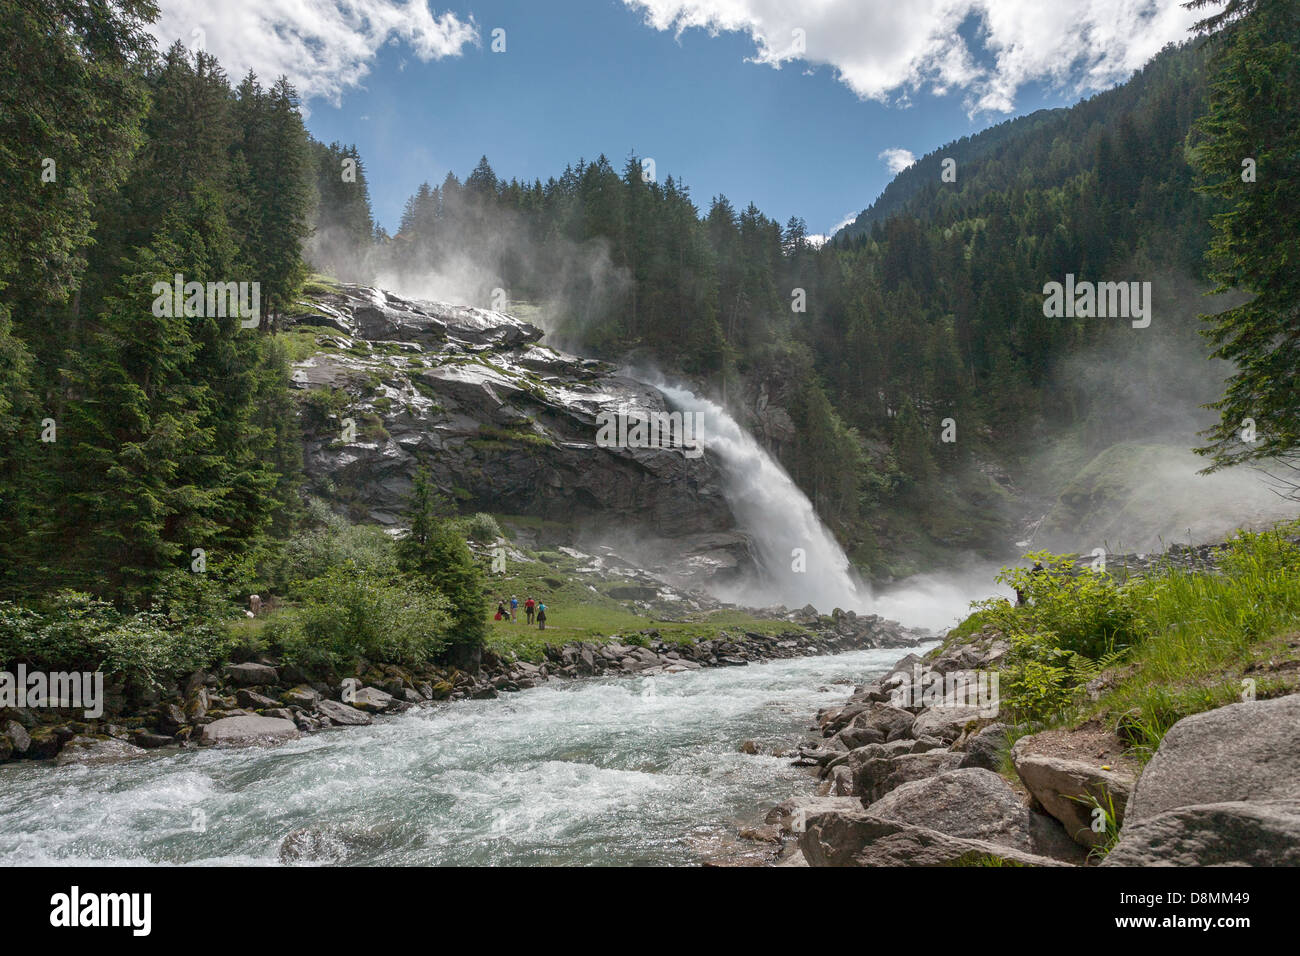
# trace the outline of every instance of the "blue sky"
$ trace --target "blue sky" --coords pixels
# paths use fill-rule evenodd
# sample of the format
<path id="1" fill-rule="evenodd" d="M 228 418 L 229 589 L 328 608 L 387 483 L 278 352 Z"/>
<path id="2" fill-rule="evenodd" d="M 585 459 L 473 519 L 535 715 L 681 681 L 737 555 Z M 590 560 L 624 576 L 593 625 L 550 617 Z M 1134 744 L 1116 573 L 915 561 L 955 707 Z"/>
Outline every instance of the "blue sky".
<path id="1" fill-rule="evenodd" d="M 702 210 L 720 192 L 739 207 L 751 201 L 779 221 L 802 215 L 812 233 L 826 233 L 870 203 L 893 175 L 882 152 L 902 149 L 918 156 L 961 136 L 1038 108 L 1069 104 L 1126 76 L 1168 39 L 1182 36 L 1186 19 L 1171 0 L 1056 0 L 1064 12 L 1043 13 L 1041 0 L 1002 0 L 991 9 L 981 0 L 820 0 L 816 7 L 779 0 L 482 0 L 448 3 L 425 0 L 227 0 L 218 19 L 193 0 L 163 0 L 159 38 L 194 38 L 219 55 L 233 77 L 251 66 L 267 79 L 286 71 L 305 93 L 309 129 L 320 140 L 357 144 L 366 163 L 376 219 L 393 231 L 405 200 L 423 180 L 436 184 L 451 170 L 463 178 L 485 153 L 499 176 L 546 179 L 576 160 L 605 153 L 619 169 L 630 151 L 655 159 L 658 175 L 684 179 Z M 505 52 L 492 52 L 493 30 L 505 29 Z M 796 29 L 806 34 L 803 49 L 792 39 Z"/>

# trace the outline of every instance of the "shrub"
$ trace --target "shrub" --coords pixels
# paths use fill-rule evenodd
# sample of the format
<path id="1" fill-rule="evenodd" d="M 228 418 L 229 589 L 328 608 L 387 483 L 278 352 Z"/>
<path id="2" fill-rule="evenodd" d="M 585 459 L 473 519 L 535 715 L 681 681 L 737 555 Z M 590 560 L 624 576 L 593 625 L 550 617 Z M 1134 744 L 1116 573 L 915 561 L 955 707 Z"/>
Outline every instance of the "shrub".
<path id="1" fill-rule="evenodd" d="M 489 544 L 504 539 L 504 535 L 495 518 L 489 514 L 480 512 L 466 517 L 455 519 L 451 522 L 465 538 L 474 542 Z"/>
<path id="2" fill-rule="evenodd" d="M 301 604 L 269 621 L 264 632 L 265 638 L 280 647 L 286 660 L 314 670 L 333 670 L 359 657 L 378 662 L 412 665 L 428 663 L 447 646 L 452 620 L 447 599 L 435 590 L 395 577 L 386 577 L 348 565 L 305 583 L 301 589 Z"/>
<path id="3" fill-rule="evenodd" d="M 1027 595 L 1027 605 L 1018 609 L 1021 619 L 1027 619 L 1029 631 L 1054 634 L 1056 647 L 1093 659 L 1138 642 L 1145 631 L 1139 608 L 1131 593 L 1104 574 L 1076 568 L 1072 556 L 1053 555 L 1046 552 L 1034 552 L 1025 556 L 1041 565 L 1037 570 L 1023 567 L 1003 569 L 996 579 Z"/>
<path id="4" fill-rule="evenodd" d="M 84 593 L 64 591 L 55 595 L 48 605 L 38 610 L 0 601 L 0 660 L 7 668 L 20 661 L 34 668 L 54 671 L 87 670 L 139 678 L 150 683 L 158 683 L 208 665 L 221 657 L 222 631 L 218 623 L 193 617 L 182 617 L 154 609 L 124 615 L 112 605 Z"/>
<path id="5" fill-rule="evenodd" d="M 292 595 L 306 582 L 326 576 L 331 570 L 348 567 L 379 577 L 390 576 L 396 569 L 395 541 L 381 528 L 373 525 L 353 525 L 343 518 L 330 512 L 321 502 L 313 500 L 308 506 L 309 515 L 319 526 L 300 533 L 288 542 L 269 571 L 270 582 L 277 591 Z"/>

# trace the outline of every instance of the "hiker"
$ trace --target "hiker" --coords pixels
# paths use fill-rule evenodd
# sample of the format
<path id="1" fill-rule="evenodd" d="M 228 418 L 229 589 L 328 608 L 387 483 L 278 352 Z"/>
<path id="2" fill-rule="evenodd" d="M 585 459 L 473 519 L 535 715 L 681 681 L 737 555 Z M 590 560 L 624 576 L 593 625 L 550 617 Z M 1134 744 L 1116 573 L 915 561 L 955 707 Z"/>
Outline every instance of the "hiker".
<path id="1" fill-rule="evenodd" d="M 516 595 L 512 595 L 510 602 L 510 618 L 513 623 L 517 623 L 517 614 L 519 602 Z"/>
<path id="2" fill-rule="evenodd" d="M 534 619 L 536 603 L 532 597 L 528 596 L 524 604 L 526 615 L 526 623 L 530 626 L 534 623 Z"/>
<path id="3" fill-rule="evenodd" d="M 539 630 L 545 630 L 546 618 L 546 605 L 539 602 L 536 616 L 539 628 Z"/>
<path id="4" fill-rule="evenodd" d="M 494 620 L 501 621 L 506 615 L 506 611 L 504 601 L 504 599 L 499 600 Z"/>

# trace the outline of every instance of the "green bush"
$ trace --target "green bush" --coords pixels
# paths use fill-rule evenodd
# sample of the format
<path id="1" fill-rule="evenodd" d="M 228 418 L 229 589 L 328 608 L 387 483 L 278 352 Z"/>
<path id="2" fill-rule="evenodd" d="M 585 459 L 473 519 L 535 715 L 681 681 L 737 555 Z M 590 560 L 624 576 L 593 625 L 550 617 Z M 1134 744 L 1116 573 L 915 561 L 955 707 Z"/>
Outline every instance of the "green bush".
<path id="1" fill-rule="evenodd" d="M 1025 556 L 1041 567 L 1004 568 L 997 579 L 1023 594 L 1027 602 L 1019 607 L 1002 598 L 976 603 L 977 613 L 971 617 L 1003 633 L 1012 643 L 1000 673 L 1000 700 L 1017 720 L 1046 721 L 1062 713 L 1075 702 L 1077 689 L 1107 667 L 1115 664 L 1150 631 L 1141 611 L 1141 601 L 1132 588 L 1121 586 L 1102 573 L 1077 569 L 1072 557 L 1035 552 Z"/>
<path id="2" fill-rule="evenodd" d="M 452 620 L 449 601 L 437 591 L 400 578 L 380 576 L 363 569 L 350 566 L 334 569 L 300 587 L 300 605 L 269 620 L 263 637 L 280 648 L 286 661 L 314 670 L 334 670 L 359 658 L 385 663 L 419 665 L 432 661 L 448 644 Z"/>
<path id="3" fill-rule="evenodd" d="M 1037 569 L 1021 567 L 1003 569 L 997 579 L 1024 594 L 1028 603 L 1019 609 L 1019 618 L 1028 623 L 1028 630 L 1041 634 L 1049 632 L 1055 635 L 1054 646 L 1093 659 L 1138 642 L 1143 637 L 1144 625 L 1138 603 L 1131 592 L 1103 573 L 1076 569 L 1073 556 L 1034 552 L 1025 557 L 1041 566 Z"/>
<path id="4" fill-rule="evenodd" d="M 466 517 L 453 519 L 452 524 L 463 536 L 469 540 L 485 544 L 490 544 L 504 539 L 504 535 L 495 518 L 489 514 L 480 512 Z"/>
<path id="5" fill-rule="evenodd" d="M 330 512 L 322 502 L 313 499 L 308 506 L 309 519 L 318 526 L 303 531 L 287 542 L 267 573 L 274 591 L 293 596 L 304 582 L 323 577 L 334 569 L 349 567 L 380 577 L 391 575 L 396 569 L 395 541 L 381 528 L 373 525 L 353 525 L 345 519 Z"/>
<path id="6" fill-rule="evenodd" d="M 38 609 L 22 607 L 11 602 L 0 602 L 0 660 L 8 670 L 20 661 L 33 668 L 55 671 L 102 671 L 109 675 L 129 675 L 155 684 L 209 665 L 222 657 L 223 630 L 218 622 L 170 614 L 156 608 L 124 615 L 112 605 L 84 593 L 64 591 L 56 594 L 48 604 Z"/>

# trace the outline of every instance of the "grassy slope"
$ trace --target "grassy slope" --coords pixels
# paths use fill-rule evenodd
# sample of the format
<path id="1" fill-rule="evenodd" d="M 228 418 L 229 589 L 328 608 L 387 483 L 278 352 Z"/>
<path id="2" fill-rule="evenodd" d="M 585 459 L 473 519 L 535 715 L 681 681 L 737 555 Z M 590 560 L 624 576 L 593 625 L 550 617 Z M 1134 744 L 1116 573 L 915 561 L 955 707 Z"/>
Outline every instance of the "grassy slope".
<path id="1" fill-rule="evenodd" d="M 740 610 L 698 612 L 657 600 L 648 609 L 608 593 L 620 587 L 644 586 L 641 582 L 611 574 L 583 573 L 578 570 L 588 563 L 558 551 L 525 549 L 512 544 L 511 551 L 524 555 L 525 560 L 508 559 L 505 573 L 488 575 L 491 598 L 489 618 L 495 613 L 497 599 L 517 596 L 520 603 L 519 622 L 489 620 L 488 648 L 502 655 L 516 654 L 522 659 L 539 660 L 543 645 L 580 641 L 604 642 L 620 636 L 626 639 L 644 630 L 657 629 L 661 640 L 686 642 L 715 637 L 723 630 L 734 639 L 742 639 L 746 631 L 771 634 L 804 630 L 798 624 L 755 617 Z M 529 595 L 547 605 L 548 619 L 546 631 L 525 625 L 522 604 Z M 522 524 L 528 519 L 502 518 L 505 526 Z"/>
<path id="2" fill-rule="evenodd" d="M 1137 612 L 1137 629 L 1141 634 L 1117 665 L 1101 672 L 1102 693 L 1092 701 L 1077 688 L 1071 703 L 1056 713 L 1011 715 L 1019 721 L 1013 737 L 1048 728 L 1073 728 L 1094 720 L 1121 730 L 1139 760 L 1148 760 L 1167 730 L 1181 718 L 1241 700 L 1250 693 L 1261 699 L 1300 691 L 1300 549 L 1289 541 L 1300 528 L 1294 523 L 1266 533 L 1242 535 L 1228 548 L 1221 574 L 1177 571 L 1130 581 L 1120 588 Z M 977 639 L 998 615 L 979 610 L 948 633 L 944 646 Z M 1011 611 L 1029 631 L 1033 626 L 1029 608 Z"/>

